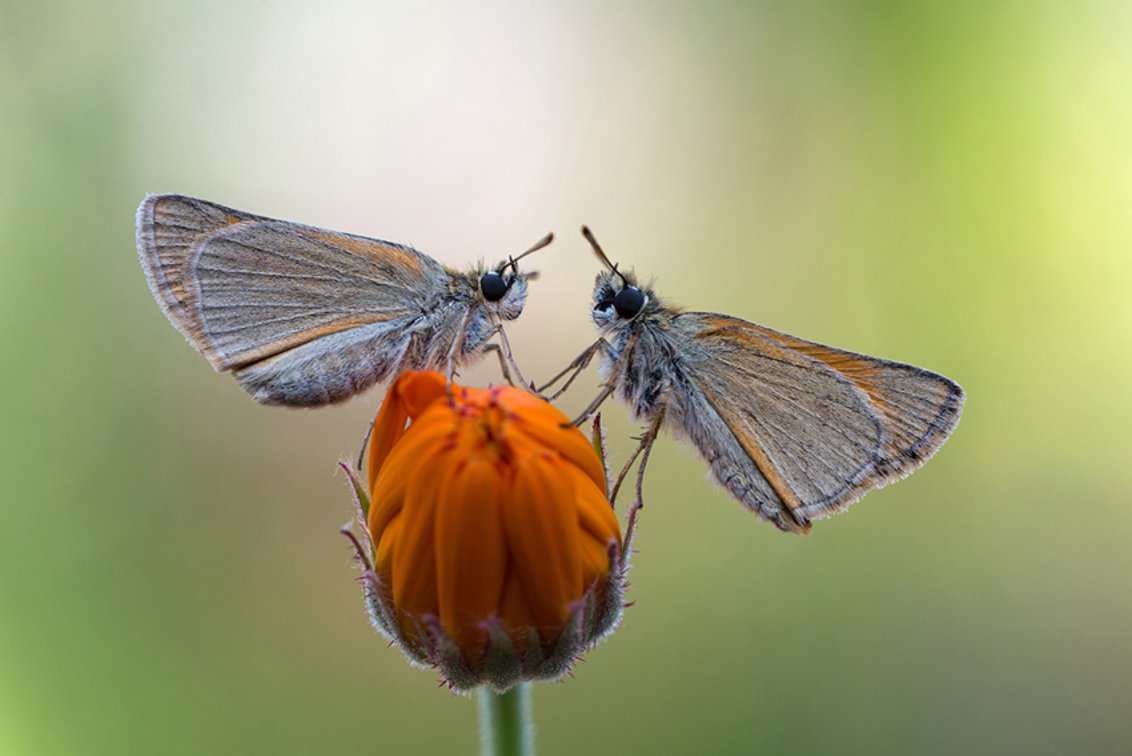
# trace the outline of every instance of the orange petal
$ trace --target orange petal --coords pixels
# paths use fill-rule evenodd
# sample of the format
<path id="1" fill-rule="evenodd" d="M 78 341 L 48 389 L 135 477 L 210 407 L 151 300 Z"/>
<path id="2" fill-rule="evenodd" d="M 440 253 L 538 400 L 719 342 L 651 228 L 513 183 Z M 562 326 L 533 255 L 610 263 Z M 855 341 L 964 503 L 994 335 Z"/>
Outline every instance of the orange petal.
<path id="1" fill-rule="evenodd" d="M 520 650 L 525 649 L 530 628 L 534 627 L 535 623 L 526 594 L 523 589 L 522 581 L 513 566 L 508 572 L 506 577 L 498 615 L 505 629 Z"/>
<path id="2" fill-rule="evenodd" d="M 454 390 L 454 396 L 455 402 L 459 405 L 476 407 L 482 409 L 491 405 L 499 389 L 480 389 L 462 386 L 457 386 Z"/>
<path id="3" fill-rule="evenodd" d="M 574 467 L 575 488 L 579 517 L 579 525 L 585 534 L 603 543 L 607 543 L 611 540 L 621 543 L 620 525 L 612 508 L 605 496 L 604 491 L 598 488 L 591 479 L 579 470 Z"/>
<path id="4" fill-rule="evenodd" d="M 380 540 L 375 542 L 374 561 L 374 571 L 382 579 L 386 586 L 391 585 L 392 568 L 393 560 L 400 534 L 401 517 L 393 517 L 381 533 Z"/>
<path id="5" fill-rule="evenodd" d="M 371 483 L 371 501 L 368 523 L 371 538 L 376 542 L 381 539 L 381 532 L 391 518 L 398 513 L 405 499 L 406 490 L 416 470 L 440 453 L 450 444 L 453 433 L 453 421 L 446 422 L 416 422 L 405 434 L 403 439 L 387 458 L 377 478 Z"/>
<path id="6" fill-rule="evenodd" d="M 620 527 L 615 515 L 603 492 L 598 490 L 593 481 L 575 468 L 575 482 L 576 498 L 578 509 L 580 534 L 579 543 L 582 555 L 582 579 L 584 587 L 588 590 L 591 585 L 606 578 L 609 571 L 609 547 L 611 543 L 621 544 Z"/>
<path id="7" fill-rule="evenodd" d="M 435 517 L 440 491 L 445 481 L 453 472 L 453 462 L 451 453 L 441 453 L 430 458 L 428 466 L 414 469 L 406 494 L 405 501 L 399 516 L 401 533 L 393 553 L 392 574 L 392 590 L 394 605 L 418 619 L 426 615 L 438 616 L 438 606 L 436 584 L 435 535 Z"/>
<path id="8" fill-rule="evenodd" d="M 409 416 L 415 419 L 436 400 L 446 396 L 446 378 L 441 374 L 434 371 L 408 372 L 400 378 L 394 386 Z M 453 384 L 453 390 L 458 391 L 459 387 Z"/>
<path id="9" fill-rule="evenodd" d="M 392 448 L 406 432 L 406 422 L 422 413 L 432 402 L 445 395 L 445 378 L 437 372 L 415 372 L 404 374 L 390 386 L 375 419 L 369 438 L 367 472 L 371 486 Z"/>
<path id="10" fill-rule="evenodd" d="M 573 602 L 580 598 L 582 592 L 578 538 L 578 514 L 574 499 L 573 481 L 564 463 L 553 454 L 547 453 L 519 464 L 510 496 L 503 499 L 503 518 L 508 547 L 536 624 L 542 628 L 559 628 L 568 616 Z"/>
<path id="11" fill-rule="evenodd" d="M 529 418 L 537 418 L 549 423 L 570 421 L 553 405 L 519 388 L 507 386 L 491 389 L 493 400 L 505 409 L 512 415 L 517 415 Z"/>
<path id="12" fill-rule="evenodd" d="M 581 560 L 581 566 L 582 584 L 586 590 L 596 583 L 601 583 L 609 575 L 609 564 L 608 541 L 601 541 L 584 532 L 579 540 L 579 549 Z"/>
<path id="13" fill-rule="evenodd" d="M 507 554 L 499 505 L 504 489 L 504 481 L 499 470 L 491 463 L 483 459 L 470 461 L 452 477 L 441 491 L 436 523 L 436 539 L 438 599 L 441 623 L 450 636 L 476 661 L 486 644 L 486 631 L 480 626 L 484 620 L 496 614 L 501 600 L 507 565 Z"/>
<path id="14" fill-rule="evenodd" d="M 367 479 L 372 487 L 390 451 L 404 433 L 408 418 L 408 414 L 396 391 L 391 388 L 386 394 L 372 426 L 368 440 Z"/>
<path id="15" fill-rule="evenodd" d="M 556 450 L 567 460 L 581 469 L 604 491 L 606 484 L 604 470 L 591 442 L 579 429 L 572 427 L 563 427 L 561 423 L 569 423 L 569 418 L 554 409 L 554 414 L 548 417 L 545 413 L 535 417 L 524 416 L 513 427 L 517 432 L 525 435 L 541 445 Z"/>

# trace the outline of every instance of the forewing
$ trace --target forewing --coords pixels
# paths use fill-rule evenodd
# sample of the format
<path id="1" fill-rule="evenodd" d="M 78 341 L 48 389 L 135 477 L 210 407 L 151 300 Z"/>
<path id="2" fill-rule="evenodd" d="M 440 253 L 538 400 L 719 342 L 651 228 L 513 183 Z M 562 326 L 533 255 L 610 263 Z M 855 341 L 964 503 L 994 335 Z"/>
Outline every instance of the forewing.
<path id="1" fill-rule="evenodd" d="M 906 365 L 884 361 L 801 340 L 738 319 L 709 314 L 691 313 L 677 317 L 678 328 L 687 331 L 702 358 L 690 377 L 704 402 L 706 419 L 684 418 L 689 434 L 712 465 L 714 474 L 736 497 L 784 529 L 804 531 L 811 520 L 841 511 L 869 490 L 909 472 L 937 450 L 957 421 L 963 393 L 955 384 L 941 376 Z"/>
<path id="2" fill-rule="evenodd" d="M 439 263 L 410 247 L 243 213 L 208 202 L 177 195 L 147 196 L 138 213 L 139 253 L 155 296 L 171 321 L 218 370 L 231 370 L 244 388 L 263 403 L 311 406 L 341 400 L 397 372 L 421 319 L 433 310 L 448 289 L 452 273 Z"/>
<path id="3" fill-rule="evenodd" d="M 443 266 L 408 247 L 279 221 L 250 221 L 229 226 L 204 237 L 191 249 L 185 271 L 187 308 L 196 315 L 203 351 L 219 370 L 240 368 L 329 335 L 369 324 L 416 319 L 436 301 L 448 285 L 448 275 Z"/>
<path id="4" fill-rule="evenodd" d="M 819 361 L 850 380 L 867 394 L 871 403 L 882 415 L 886 436 L 882 458 L 878 465 L 878 474 L 884 478 L 877 486 L 903 476 L 920 466 L 940 448 L 957 425 L 965 398 L 964 392 L 958 384 L 943 376 L 915 366 L 883 360 L 811 342 L 760 326 L 745 324 L 769 340 Z"/>
<path id="5" fill-rule="evenodd" d="M 137 244 L 140 260 L 152 293 L 171 322 L 195 345 L 199 330 L 193 314 L 185 308 L 185 289 L 183 277 L 186 259 L 192 246 L 204 236 L 232 224 L 246 221 L 267 219 L 202 200 L 175 194 L 147 195 L 139 207 L 137 214 Z"/>

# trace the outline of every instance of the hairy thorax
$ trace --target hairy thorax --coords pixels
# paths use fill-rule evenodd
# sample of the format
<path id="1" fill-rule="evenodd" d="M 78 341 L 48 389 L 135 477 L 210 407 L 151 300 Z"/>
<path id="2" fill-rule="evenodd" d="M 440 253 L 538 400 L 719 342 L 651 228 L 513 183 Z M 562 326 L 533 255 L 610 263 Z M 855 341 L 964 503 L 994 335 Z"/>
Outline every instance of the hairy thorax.
<path id="1" fill-rule="evenodd" d="M 635 421 L 651 421 L 669 400 L 673 378 L 682 368 L 680 355 L 669 339 L 667 325 L 642 318 L 621 328 L 610 341 L 611 349 L 602 355 L 600 368 L 603 379 L 614 381 L 616 398 L 627 404 Z"/>

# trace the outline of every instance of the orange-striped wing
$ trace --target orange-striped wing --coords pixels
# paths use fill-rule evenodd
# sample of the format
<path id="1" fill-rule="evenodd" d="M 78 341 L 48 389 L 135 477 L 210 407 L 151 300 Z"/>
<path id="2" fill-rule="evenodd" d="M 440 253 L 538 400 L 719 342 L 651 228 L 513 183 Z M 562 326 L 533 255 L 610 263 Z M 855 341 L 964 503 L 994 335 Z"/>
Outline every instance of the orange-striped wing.
<path id="1" fill-rule="evenodd" d="M 203 350 L 220 370 L 244 366 L 331 334 L 361 326 L 415 316 L 447 286 L 448 276 L 439 264 L 410 249 L 383 242 L 276 221 L 257 221 L 232 225 L 205 236 L 192 247 L 186 263 L 186 298 L 188 309 L 199 317 Z"/>
<path id="2" fill-rule="evenodd" d="M 170 321 L 195 347 L 199 338 L 199 317 L 186 307 L 184 275 L 186 262 L 192 245 L 205 235 L 230 225 L 246 221 L 262 221 L 268 219 L 202 200 L 178 195 L 148 195 L 139 207 L 137 215 L 137 245 L 142 266 L 153 294 Z"/>
<path id="3" fill-rule="evenodd" d="M 868 491 L 910 473 L 937 451 L 957 424 L 963 400 L 962 388 L 943 376 L 909 365 L 881 360 L 810 342 L 731 317 L 702 313 L 685 313 L 674 318 L 674 326 L 689 337 L 693 346 L 687 357 L 696 363 L 690 373 L 701 407 L 686 407 L 680 415 L 685 431 L 711 465 L 715 476 L 735 497 L 784 529 L 805 532 L 811 520 L 842 511 Z"/>
<path id="4" fill-rule="evenodd" d="M 411 247 L 248 214 L 198 199 L 176 195 L 150 195 L 138 210 L 138 246 L 142 264 L 153 292 L 169 319 L 218 370 L 229 370 L 259 402 L 308 406 L 338 401 L 391 374 L 405 352 L 412 325 L 432 309 L 448 287 L 451 271 Z"/>

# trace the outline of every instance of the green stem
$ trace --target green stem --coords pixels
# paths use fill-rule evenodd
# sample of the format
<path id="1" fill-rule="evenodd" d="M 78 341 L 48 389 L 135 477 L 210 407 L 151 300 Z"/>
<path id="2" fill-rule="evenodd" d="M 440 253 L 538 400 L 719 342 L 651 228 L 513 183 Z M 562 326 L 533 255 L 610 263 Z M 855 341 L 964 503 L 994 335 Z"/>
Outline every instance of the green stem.
<path id="1" fill-rule="evenodd" d="M 507 692 L 500 695 L 485 686 L 479 689 L 479 714 L 482 756 L 531 756 L 534 752 L 533 738 L 534 730 L 531 714 L 530 683 L 523 682 L 516 685 Z"/>

